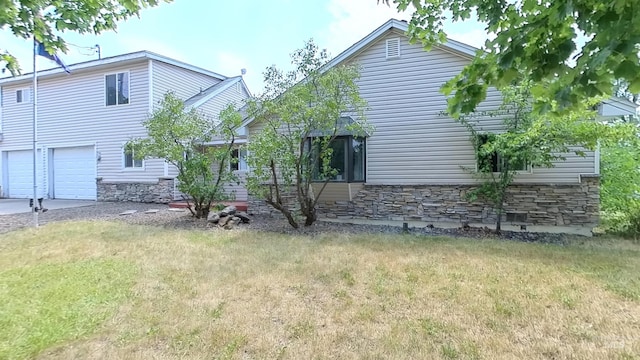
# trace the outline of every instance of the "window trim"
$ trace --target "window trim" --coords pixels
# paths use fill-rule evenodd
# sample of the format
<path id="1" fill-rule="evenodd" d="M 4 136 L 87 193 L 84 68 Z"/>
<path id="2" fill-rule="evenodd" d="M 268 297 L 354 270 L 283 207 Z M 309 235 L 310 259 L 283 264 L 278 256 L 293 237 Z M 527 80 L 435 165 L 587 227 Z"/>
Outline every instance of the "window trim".
<path id="1" fill-rule="evenodd" d="M 16 99 L 16 104 L 25 104 L 32 103 L 32 91 L 30 87 L 26 87 L 28 88 L 24 88 L 16 89 L 15 95 L 16 93 L 15 101 Z M 27 99 L 25 101 L 25 90 L 28 95 Z M 18 101 L 18 93 L 20 93 L 20 95 L 21 101 Z"/>
<path id="2" fill-rule="evenodd" d="M 231 154 L 231 158 L 237 157 L 233 154 L 235 153 L 237 154 L 238 162 L 234 164 L 230 161 L 229 162 L 229 170 L 233 172 L 244 172 L 248 171 L 248 166 L 246 162 L 247 153 L 247 149 L 237 148 L 233 148 Z M 237 169 L 234 169 L 234 165 L 237 166 Z M 244 167 L 240 166 L 244 163 Z"/>
<path id="3" fill-rule="evenodd" d="M 345 167 L 346 178 L 342 180 L 330 179 L 329 183 L 366 183 L 367 173 L 367 144 L 366 137 L 362 137 L 350 135 L 343 135 L 341 136 L 336 136 L 333 140 L 345 139 L 346 154 L 346 169 Z M 353 161 L 353 148 L 352 143 L 354 138 L 361 139 L 362 141 L 364 151 L 363 162 L 363 176 L 362 180 L 354 180 Z M 311 149 L 312 145 L 312 139 L 323 136 L 307 137 L 307 149 Z M 312 183 L 322 183 L 326 180 L 316 179 L 312 179 Z M 316 165 L 320 167 L 320 164 Z"/>
<path id="4" fill-rule="evenodd" d="M 129 69 L 125 71 L 118 71 L 104 74 L 103 89 L 103 100 L 104 107 L 114 107 L 125 106 L 130 105 L 132 101 L 131 96 L 131 73 Z M 123 73 L 121 74 L 127 73 L 127 80 L 129 93 L 128 102 L 123 104 L 118 104 L 117 79 L 117 75 Z M 111 75 L 116 75 L 116 103 L 111 105 L 107 104 L 107 95 L 108 97 L 106 81 L 107 83 L 107 77 Z"/>
<path id="5" fill-rule="evenodd" d="M 135 165 L 136 160 L 134 157 L 135 152 L 133 148 L 131 153 L 132 159 L 132 163 L 134 166 L 130 167 L 126 167 L 126 143 L 124 143 L 122 147 L 122 169 L 125 171 L 144 171 L 145 169 L 146 163 L 145 159 L 141 159 L 141 166 L 135 166 Z"/>
<path id="6" fill-rule="evenodd" d="M 515 174 L 533 174 L 533 167 L 530 161 L 526 161 L 525 169 L 515 170 Z M 489 174 L 489 172 L 481 172 L 479 164 L 480 160 L 477 154 L 478 149 L 473 149 L 476 153 L 475 166 L 475 173 L 485 173 Z M 490 173 L 496 174 L 500 174 L 499 167 L 499 163 L 503 160 L 499 153 L 496 153 L 497 168 L 495 169 L 499 171 L 493 171 Z M 476 136 L 487 136 L 492 135 L 492 133 L 481 133 Z M 480 143 L 479 146 L 483 146 Z"/>

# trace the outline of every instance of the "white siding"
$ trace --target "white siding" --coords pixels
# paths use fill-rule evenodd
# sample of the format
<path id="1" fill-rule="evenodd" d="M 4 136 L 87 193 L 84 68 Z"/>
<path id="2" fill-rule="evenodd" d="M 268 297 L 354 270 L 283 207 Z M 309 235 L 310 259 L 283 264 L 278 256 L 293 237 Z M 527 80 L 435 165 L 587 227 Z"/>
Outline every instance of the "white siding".
<path id="1" fill-rule="evenodd" d="M 475 179 L 462 167 L 475 169 L 474 151 L 467 130 L 460 124 L 441 114 L 446 108 L 446 98 L 439 91 L 442 84 L 459 73 L 468 61 L 465 57 L 436 48 L 429 52 L 424 51 L 421 46 L 409 44 L 407 38 L 396 33 L 388 33 L 354 58 L 362 67 L 359 83 L 362 97 L 367 100 L 370 108 L 367 112 L 368 121 L 375 126 L 375 132 L 367 141 L 367 183 L 376 184 L 455 184 L 472 183 Z M 517 177 L 516 182 L 543 182 L 547 183 L 578 182 L 579 173 L 594 174 L 594 155 L 591 151 L 585 159 L 568 154 L 567 160 L 550 169 L 534 169 L 533 173 L 521 174 Z M 401 58 L 386 60 L 385 40 L 401 36 Z M 480 106 L 479 110 L 495 109 L 501 102 L 499 93 L 494 90 L 489 93 L 486 101 Z M 479 121 L 485 131 L 500 129 L 500 119 L 485 118 Z"/>
<path id="2" fill-rule="evenodd" d="M 95 145 L 100 159 L 97 164 L 97 174 L 105 181 L 156 181 L 163 173 L 164 168 L 161 160 L 145 160 L 145 169 L 127 170 L 123 168 L 122 146 L 128 139 L 144 136 L 146 132 L 142 125 L 147 116 L 149 107 L 149 97 L 148 70 L 147 59 L 131 64 L 111 66 L 107 68 L 82 70 L 75 71 L 69 75 L 40 79 L 38 86 L 38 145 L 49 149 L 76 146 Z M 32 104 L 15 104 L 15 90 L 24 87 L 27 83 L 3 85 L 3 127 L 4 139 L 0 145 L 0 149 L 29 148 L 31 143 L 31 131 Z M 130 104 L 105 106 L 105 75 L 117 72 L 129 72 L 130 82 Z"/>
<path id="3" fill-rule="evenodd" d="M 226 89 L 221 93 L 198 107 L 199 112 L 200 111 L 209 118 L 217 120 L 221 111 L 229 104 L 235 105 L 236 110 L 243 106 L 245 101 L 250 96 L 245 90 L 243 86 L 235 87 L 242 84 L 236 83 Z"/>
<path id="4" fill-rule="evenodd" d="M 154 106 L 160 102 L 167 91 L 173 91 L 179 99 L 185 100 L 197 94 L 201 89 L 204 90 L 222 81 L 222 80 L 162 62 L 152 60 L 153 76 L 153 94 Z"/>

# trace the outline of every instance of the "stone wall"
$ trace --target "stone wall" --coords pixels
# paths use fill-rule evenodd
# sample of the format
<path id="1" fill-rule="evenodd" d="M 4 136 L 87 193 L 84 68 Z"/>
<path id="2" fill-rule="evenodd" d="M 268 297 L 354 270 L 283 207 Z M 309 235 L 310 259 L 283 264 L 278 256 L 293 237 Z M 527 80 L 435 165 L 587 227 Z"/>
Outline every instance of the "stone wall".
<path id="1" fill-rule="evenodd" d="M 363 189 L 356 194 L 352 201 L 324 203 L 319 206 L 319 212 L 324 216 L 331 217 L 398 220 L 447 221 L 482 223 L 495 223 L 496 216 L 491 207 L 481 202 L 468 202 L 464 197 L 474 187 L 469 185 L 420 185 L 404 186 L 382 185 L 365 185 Z M 583 177 L 582 183 L 553 185 L 549 184 L 513 184 L 509 190 L 505 204 L 504 221 L 507 213 L 526 215 L 526 219 L 516 222 L 537 225 L 594 225 L 598 223 L 599 209 L 599 177 Z"/>
<path id="2" fill-rule="evenodd" d="M 174 185 L 174 178 L 161 178 L 156 182 L 103 182 L 101 178 L 97 180 L 98 201 L 125 201 L 149 203 L 168 203 L 173 201 Z"/>
<path id="3" fill-rule="evenodd" d="M 354 196 L 352 201 L 323 202 L 318 205 L 319 217 L 350 219 L 411 220 L 430 222 L 448 222 L 495 223 L 496 215 L 491 207 L 479 201 L 473 203 L 466 200 L 466 194 L 473 189 L 473 185 L 366 185 Z M 583 176 L 581 184 L 515 184 L 510 187 L 505 204 L 504 223 L 542 225 L 582 225 L 595 226 L 599 220 L 599 176 Z M 250 198 L 249 209 L 254 214 L 274 214 L 274 210 L 262 201 Z M 516 215 L 517 219 L 507 221 L 507 214 Z"/>

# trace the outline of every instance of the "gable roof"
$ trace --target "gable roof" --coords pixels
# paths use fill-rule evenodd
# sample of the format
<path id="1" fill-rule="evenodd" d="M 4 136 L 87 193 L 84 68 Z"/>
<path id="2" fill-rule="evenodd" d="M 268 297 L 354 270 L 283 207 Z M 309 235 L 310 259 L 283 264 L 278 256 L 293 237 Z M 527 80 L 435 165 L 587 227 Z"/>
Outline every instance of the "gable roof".
<path id="1" fill-rule="evenodd" d="M 237 77 L 228 78 L 210 87 L 186 100 L 184 103 L 186 108 L 194 108 L 199 107 L 235 84 L 240 83 L 243 87 L 249 96 L 252 96 L 242 76 L 235 76 Z"/>
<path id="2" fill-rule="evenodd" d="M 211 71 L 180 61 L 145 50 L 136 52 L 113 56 L 100 59 L 72 64 L 68 66 L 72 75 L 74 71 L 102 67 L 107 67 L 147 59 L 162 62 L 222 80 L 226 80 L 227 77 L 218 73 Z M 37 72 L 38 78 L 57 76 L 69 76 L 61 67 L 55 67 Z M 0 85 L 3 85 L 17 82 L 30 81 L 33 73 L 26 73 L 13 77 L 0 78 Z"/>
<path id="3" fill-rule="evenodd" d="M 401 32 L 405 35 L 408 30 L 408 25 L 406 21 L 394 19 L 390 19 L 372 32 L 348 48 L 330 61 L 325 65 L 325 69 L 331 68 L 360 53 L 366 49 L 374 43 L 383 35 L 388 31 L 393 30 Z M 478 49 L 472 46 L 448 38 L 445 43 L 434 46 L 443 50 L 456 53 L 466 57 L 474 57 Z"/>
<path id="4" fill-rule="evenodd" d="M 359 54 L 368 48 L 389 31 L 396 31 L 405 35 L 408 29 L 408 22 L 395 19 L 390 19 L 373 31 L 335 57 L 322 67 L 321 71 L 325 71 Z M 469 58 L 473 58 L 479 49 L 463 43 L 449 39 L 445 43 L 437 45 L 434 47 L 447 51 Z M 253 122 L 254 118 L 247 118 L 241 126 L 246 126 Z"/>

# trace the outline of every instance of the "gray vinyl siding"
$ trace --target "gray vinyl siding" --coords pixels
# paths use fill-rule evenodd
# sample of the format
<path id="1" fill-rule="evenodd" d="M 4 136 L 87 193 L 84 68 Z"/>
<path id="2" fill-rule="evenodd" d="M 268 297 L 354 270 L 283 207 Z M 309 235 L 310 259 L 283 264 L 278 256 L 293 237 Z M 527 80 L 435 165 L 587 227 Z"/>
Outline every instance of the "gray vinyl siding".
<path id="1" fill-rule="evenodd" d="M 368 101 L 369 109 L 366 114 L 369 122 L 375 126 L 375 132 L 367 141 L 367 184 L 461 184 L 474 182 L 473 176 L 465 169 L 475 169 L 474 150 L 469 139 L 469 133 L 462 125 L 440 113 L 446 110 L 446 98 L 439 91 L 442 84 L 459 73 L 469 60 L 461 55 L 435 48 L 426 53 L 419 45 L 411 45 L 403 35 L 392 32 L 381 38 L 352 59 L 361 65 L 360 95 Z M 594 155 L 591 151 L 585 158 L 567 155 L 567 161 L 557 163 L 556 167 L 548 169 L 536 168 L 531 172 L 517 175 L 516 182 L 541 183 L 555 183 L 578 182 L 579 174 L 594 174 Z M 400 59 L 386 60 L 385 55 L 386 38 L 401 38 L 401 55 Z M 501 101 L 499 92 L 492 90 L 478 110 L 488 110 L 497 108 Z M 479 119 L 480 126 L 486 131 L 500 131 L 500 119 L 488 118 Z"/>
<path id="2" fill-rule="evenodd" d="M 185 100 L 197 94 L 201 89 L 204 90 L 223 80 L 172 65 L 159 61 L 151 60 L 152 64 L 153 82 L 153 102 L 154 106 L 160 102 L 165 94 L 169 91 L 173 91 L 179 99 Z"/>
<path id="3" fill-rule="evenodd" d="M 106 181 L 157 181 L 164 171 L 163 160 L 154 159 L 144 161 L 144 169 L 124 169 L 122 147 L 127 140 L 137 137 L 143 137 L 146 133 L 142 123 L 147 117 L 149 104 L 148 60 L 143 60 L 126 65 L 117 65 L 99 69 L 78 70 L 69 75 L 40 79 L 38 86 L 38 145 L 48 149 L 60 147 L 95 145 L 98 158 L 96 175 Z M 3 98 L 14 100 L 3 106 L 3 127 L 4 139 L 0 145 L 0 150 L 31 148 L 31 130 L 32 104 L 15 104 L 15 90 L 29 85 L 25 83 L 17 85 L 12 84 L 3 86 Z M 105 106 L 105 75 L 119 72 L 129 72 L 130 82 L 130 104 Z"/>

